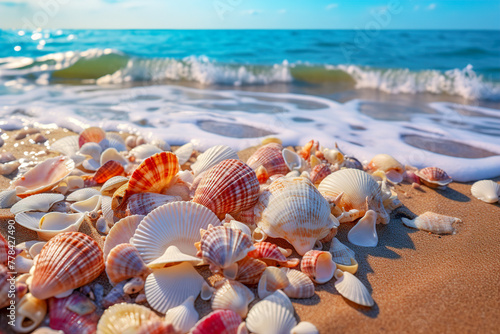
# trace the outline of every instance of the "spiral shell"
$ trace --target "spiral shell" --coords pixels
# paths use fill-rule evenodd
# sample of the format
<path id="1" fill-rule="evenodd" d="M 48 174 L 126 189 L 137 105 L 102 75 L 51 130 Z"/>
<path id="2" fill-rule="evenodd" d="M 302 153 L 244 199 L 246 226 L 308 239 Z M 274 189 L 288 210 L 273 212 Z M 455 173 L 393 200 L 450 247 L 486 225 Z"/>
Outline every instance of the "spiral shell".
<path id="1" fill-rule="evenodd" d="M 415 173 L 420 179 L 423 183 L 430 187 L 436 188 L 437 187 L 444 187 L 448 185 L 448 184 L 452 182 L 452 178 L 443 170 L 437 167 L 428 167 L 423 169 L 419 170 Z"/>
<path id="2" fill-rule="evenodd" d="M 427 231 L 438 234 L 454 234 L 455 232 L 454 224 L 462 221 L 457 218 L 443 215 L 431 212 L 426 212 L 412 220 L 403 217 L 402 220 L 406 226 Z"/>
<path id="3" fill-rule="evenodd" d="M 120 244 L 112 249 L 108 255 L 106 261 L 106 272 L 111 282 L 115 284 L 132 277 L 146 277 L 151 272 L 142 259 L 139 253 L 135 247 L 129 244 Z"/>
<path id="4" fill-rule="evenodd" d="M 335 261 L 333 262 L 331 253 L 324 251 L 312 250 L 305 253 L 301 261 L 301 270 L 315 282 L 319 284 L 323 284 L 329 281 L 333 278 L 336 267 Z"/>

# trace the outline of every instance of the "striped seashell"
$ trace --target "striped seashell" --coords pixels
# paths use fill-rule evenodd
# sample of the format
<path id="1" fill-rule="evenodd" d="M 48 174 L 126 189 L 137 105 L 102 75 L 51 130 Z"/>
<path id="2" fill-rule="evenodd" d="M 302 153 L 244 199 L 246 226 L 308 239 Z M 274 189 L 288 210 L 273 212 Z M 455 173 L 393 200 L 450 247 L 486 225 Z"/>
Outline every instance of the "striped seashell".
<path id="1" fill-rule="evenodd" d="M 179 161 L 179 165 L 183 165 L 189 160 L 192 155 L 194 149 L 194 145 L 192 143 L 188 143 L 178 148 L 174 153 L 177 157 Z"/>
<path id="2" fill-rule="evenodd" d="M 164 321 L 167 323 L 172 324 L 173 326 L 178 332 L 185 333 L 189 332 L 190 329 L 195 326 L 196 323 L 199 319 L 199 315 L 194 306 L 195 297 L 190 296 L 180 305 L 176 307 L 172 308 L 166 312 Z"/>
<path id="3" fill-rule="evenodd" d="M 135 277 L 140 277 L 144 278 L 152 272 L 145 264 L 136 248 L 128 243 L 124 243 L 116 246 L 109 253 L 106 259 L 106 272 L 110 281 L 114 285 L 119 283 L 127 279 Z"/>
<path id="4" fill-rule="evenodd" d="M 298 259 L 287 260 L 287 259 L 284 253 L 289 253 L 283 249 L 274 244 L 265 241 L 254 244 L 255 250 L 248 253 L 248 256 L 254 258 L 259 259 L 263 261 L 268 265 L 275 265 L 276 263 L 283 267 L 293 267 L 297 266 L 301 261 Z"/>
<path id="5" fill-rule="evenodd" d="M 148 308 L 144 306 L 133 304 L 121 303 L 112 306 L 105 310 L 97 325 L 97 333 L 102 334 L 112 334 L 135 333 L 139 330 L 140 327 L 150 321 L 159 319 L 159 317 L 152 311 Z"/>
<path id="6" fill-rule="evenodd" d="M 35 194 L 37 195 L 30 196 L 21 200 L 12 206 L 11 210 L 10 208 L 11 213 L 16 214 L 29 211 L 40 211 L 47 212 L 51 207 L 54 203 L 64 200 L 64 195 L 60 194 Z"/>
<path id="7" fill-rule="evenodd" d="M 45 301 L 34 297 L 31 293 L 26 293 L 28 294 L 24 295 L 16 306 L 16 314 L 13 328 L 16 333 L 30 333 L 41 324 L 44 319 L 47 312 L 47 305 Z"/>
<path id="8" fill-rule="evenodd" d="M 335 277 L 336 279 L 335 286 L 337 290 L 342 296 L 351 301 L 359 305 L 370 307 L 374 305 L 374 302 L 370 294 L 367 289 L 359 279 L 352 274 L 348 272 L 343 272 L 337 269 L 335 272 Z"/>
<path id="9" fill-rule="evenodd" d="M 93 239 L 83 233 L 75 232 L 60 233 L 46 243 L 38 257 L 35 264 L 31 286 L 31 293 L 36 297 L 40 299 L 45 299 L 62 293 L 66 291 L 80 287 L 89 283 L 99 276 L 104 269 L 104 263 L 101 249 Z"/>
<path id="10" fill-rule="evenodd" d="M 332 260 L 338 265 L 347 265 L 347 266 L 351 265 L 351 260 L 355 258 L 355 252 L 353 251 L 348 247 L 342 243 L 336 238 L 333 238 L 330 247 L 329 251 L 332 255 Z"/>
<path id="11" fill-rule="evenodd" d="M 70 296 L 62 298 L 53 298 L 49 299 L 49 316 L 50 326 L 52 329 L 61 330 L 65 333 L 74 333 L 91 334 L 96 332 L 97 324 L 100 316 L 95 312 L 96 306 L 91 300 L 82 294 L 75 291 Z"/>
<path id="12" fill-rule="evenodd" d="M 85 129 L 80 133 L 80 134 L 78 138 L 78 144 L 80 148 L 86 143 L 92 142 L 95 143 L 99 143 L 104 139 L 106 138 L 106 133 L 101 128 L 97 127 L 90 127 Z"/>
<path id="13" fill-rule="evenodd" d="M 98 195 L 101 193 L 97 190 L 92 188 L 82 188 L 84 189 L 79 189 L 66 196 L 66 201 L 74 202 L 78 202 L 86 200 L 96 195 Z"/>
<path id="14" fill-rule="evenodd" d="M 402 220 L 406 226 L 418 229 L 423 230 L 437 234 L 455 234 L 455 229 L 453 224 L 461 222 L 461 220 L 457 218 L 443 215 L 431 212 L 426 212 L 423 214 L 418 216 L 414 219 L 411 220 L 403 217 Z"/>
<path id="15" fill-rule="evenodd" d="M 314 186 L 309 179 L 301 177 L 281 177 L 276 180 L 260 195 L 259 200 L 254 210 L 257 227 L 252 234 L 255 241 L 263 241 L 267 236 L 275 238 L 282 238 L 291 243 L 297 252 L 301 255 L 312 249 L 315 243 L 329 234 L 332 228 L 338 227 L 338 222 L 334 216 L 330 214 L 330 207 L 328 203 Z"/>
<path id="16" fill-rule="evenodd" d="M 314 282 L 319 284 L 323 284 L 329 281 L 333 278 L 336 267 L 335 261 L 333 262 L 331 253 L 324 251 L 312 250 L 305 253 L 301 261 L 301 271 L 311 278 Z"/>
<path id="17" fill-rule="evenodd" d="M 250 302 L 254 300 L 255 296 L 251 290 L 241 283 L 231 280 L 225 280 L 217 283 L 217 289 L 212 298 L 212 303 L 211 305 L 213 310 L 222 309 L 232 310 L 238 314 L 243 318 L 245 318 L 248 312 L 248 306 Z"/>
<path id="18" fill-rule="evenodd" d="M 116 189 L 112 196 L 111 208 L 114 213 L 114 215 L 118 217 L 119 218 L 124 218 L 126 215 L 127 196 L 128 182 Z"/>
<path id="19" fill-rule="evenodd" d="M 221 226 L 212 227 L 203 233 L 200 243 L 200 250 L 197 255 L 210 265 L 210 270 L 214 273 L 221 271 L 228 278 L 233 279 L 237 276 L 238 266 L 237 261 L 246 257 L 249 252 L 255 249 L 249 236 L 238 230 Z"/>
<path id="20" fill-rule="evenodd" d="M 128 178 L 123 176 L 114 176 L 106 181 L 102 186 L 100 190 L 100 193 L 105 196 L 113 196 L 114 192 L 123 185 L 128 182 Z"/>
<path id="21" fill-rule="evenodd" d="M 249 285 L 257 284 L 259 281 L 262 274 L 267 266 L 263 261 L 248 257 L 246 257 L 238 262 L 238 270 L 237 275 L 235 279 L 241 283 Z"/>
<path id="22" fill-rule="evenodd" d="M 91 185 L 98 184 L 103 184 L 111 178 L 116 176 L 120 176 L 124 174 L 124 167 L 118 162 L 114 160 L 110 160 L 102 165 L 96 172 L 91 179 L 92 183 Z"/>
<path id="23" fill-rule="evenodd" d="M 378 236 L 376 230 L 376 224 L 377 214 L 372 210 L 368 210 L 365 214 L 349 232 L 348 237 L 349 242 L 358 246 L 369 247 L 375 247 L 378 243 Z"/>
<path id="24" fill-rule="evenodd" d="M 317 328 L 312 323 L 304 321 L 302 321 L 296 326 L 291 329 L 290 334 L 319 334 L 319 332 Z"/>
<path id="25" fill-rule="evenodd" d="M 115 161 L 119 163 L 123 166 L 124 166 L 128 165 L 128 161 L 117 151 L 117 149 L 111 147 L 103 151 L 100 157 L 100 163 L 102 167 L 105 164 L 110 161 Z"/>
<path id="26" fill-rule="evenodd" d="M 158 207 L 163 205 L 169 203 L 182 200 L 182 198 L 178 196 L 172 196 L 153 193 L 140 193 L 129 196 L 127 203 L 126 215 L 146 215 Z"/>
<path id="27" fill-rule="evenodd" d="M 122 219 L 115 223 L 111 228 L 105 240 L 103 250 L 103 255 L 105 262 L 110 251 L 118 245 L 122 244 L 126 244 L 130 243 L 131 239 L 144 216 L 140 215 L 133 215 Z"/>
<path id="28" fill-rule="evenodd" d="M 195 177 L 208 170 L 219 163 L 225 160 L 232 159 L 239 159 L 237 154 L 234 150 L 227 146 L 223 145 L 218 145 L 212 147 L 208 149 L 203 153 L 198 156 L 196 161 L 191 167 L 192 170 Z"/>
<path id="29" fill-rule="evenodd" d="M 261 299 L 265 298 L 273 293 L 278 290 L 286 288 L 290 283 L 286 274 L 277 267 L 267 267 L 263 273 L 259 281 L 258 288 L 258 295 Z"/>
<path id="30" fill-rule="evenodd" d="M 425 185 L 433 188 L 440 187 L 444 187 L 448 185 L 448 184 L 452 182 L 452 178 L 443 170 L 437 167 L 428 167 L 423 169 L 419 170 L 415 173 Z"/>
<path id="31" fill-rule="evenodd" d="M 79 136 L 77 135 L 73 135 L 75 136 L 70 136 L 64 137 L 58 140 L 51 144 L 49 148 L 52 150 L 60 153 L 67 156 L 71 156 L 75 154 L 79 149 L 80 148 L 79 143 Z"/>
<path id="32" fill-rule="evenodd" d="M 291 310 L 282 304 L 276 301 L 275 295 L 272 295 L 267 297 L 253 306 L 249 312 L 246 321 L 246 325 L 249 331 L 256 334 L 289 334 L 292 328 L 293 328 L 298 324 L 294 316 L 293 306 Z M 275 294 L 280 292 L 278 290 Z M 284 295 L 285 298 L 289 298 Z"/>
<path id="33" fill-rule="evenodd" d="M 259 148 L 255 153 L 251 155 L 247 161 L 247 165 L 249 165 L 253 170 L 257 170 L 259 167 L 263 166 L 266 170 L 269 176 L 277 174 L 287 174 L 289 171 L 289 169 L 285 162 L 283 158 L 282 152 L 283 148 L 281 144 L 271 143 Z"/>
<path id="34" fill-rule="evenodd" d="M 67 157 L 57 157 L 48 159 L 31 169 L 21 177 L 12 182 L 9 189 L 15 189 L 18 196 L 22 198 L 50 190 L 56 186 L 71 173 L 75 166 L 74 161 Z"/>
<path id="35" fill-rule="evenodd" d="M 102 216 L 105 220 L 106 222 L 109 226 L 113 226 L 116 221 L 117 221 L 117 216 L 116 218 L 112 209 L 112 198 L 108 196 L 102 196 L 101 201 L 101 206 Z"/>
<path id="36" fill-rule="evenodd" d="M 471 190 L 472 195 L 478 199 L 487 203 L 494 203 L 500 201 L 500 186 L 498 183 L 491 180 L 482 180 L 476 182 L 472 185 Z"/>
<path id="37" fill-rule="evenodd" d="M 0 209 L 3 209 L 10 208 L 20 200 L 20 198 L 16 195 L 16 191 L 14 190 L 5 190 L 0 192 Z"/>
<path id="38" fill-rule="evenodd" d="M 250 208 L 255 205 L 258 197 L 260 187 L 255 172 L 247 165 L 239 160 L 232 159 L 225 160 L 216 165 L 208 171 L 204 176 L 196 190 L 193 201 L 207 207 L 211 210 L 221 219 L 228 213 L 232 215 Z"/>
<path id="39" fill-rule="evenodd" d="M 374 210 L 377 214 L 377 222 L 388 223 L 390 218 L 383 205 L 380 186 L 371 175 L 363 171 L 355 169 L 342 169 L 326 177 L 320 184 L 318 189 L 321 193 L 331 204 L 336 204 L 332 206 L 332 212 L 335 216 L 339 216 L 340 222 L 349 222 L 364 216 L 367 210 Z"/>
<path id="40" fill-rule="evenodd" d="M 322 163 L 323 164 L 316 165 L 312 170 L 310 176 L 311 182 L 314 184 L 318 184 L 326 177 L 332 173 L 331 169 L 330 169 L 329 165 Z"/>
<path id="41" fill-rule="evenodd" d="M 175 329 L 172 324 L 169 324 L 160 319 L 155 319 L 157 320 L 151 320 L 141 325 L 138 329 L 137 334 L 179 334 L 179 332 L 175 330 Z"/>
<path id="42" fill-rule="evenodd" d="M 108 308 L 111 306 L 121 303 L 129 303 L 133 300 L 132 299 L 129 295 L 125 293 L 124 288 L 128 281 L 122 281 L 113 287 L 109 293 L 103 298 L 101 303 L 104 308 Z"/>
<path id="43" fill-rule="evenodd" d="M 239 315 L 235 312 L 231 310 L 215 310 L 197 322 L 195 326 L 191 329 L 190 334 L 207 334 L 211 333 L 226 334 L 233 334 L 242 333 L 239 331 L 244 325 L 244 323 Z"/>
<path id="44" fill-rule="evenodd" d="M 315 293 L 315 288 L 313 283 L 311 279 L 304 273 L 300 271 L 294 269 L 286 268 L 280 268 L 286 275 L 289 281 L 289 285 L 282 290 L 288 297 L 293 298 L 308 298 L 312 297 Z"/>

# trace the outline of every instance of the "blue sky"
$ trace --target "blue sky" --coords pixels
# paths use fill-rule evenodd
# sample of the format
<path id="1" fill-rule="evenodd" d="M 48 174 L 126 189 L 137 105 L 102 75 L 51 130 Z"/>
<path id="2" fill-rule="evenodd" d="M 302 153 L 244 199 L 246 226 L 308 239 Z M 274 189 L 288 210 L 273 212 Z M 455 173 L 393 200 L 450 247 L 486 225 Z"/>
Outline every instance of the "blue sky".
<path id="1" fill-rule="evenodd" d="M 52 28 L 141 29 L 306 29 L 363 29 L 369 26 L 387 29 L 500 29 L 500 0 L 389 0 L 383 1 L 331 0 L 93 0 L 0 0 L 0 28 L 24 28 L 39 27 L 48 29 Z"/>

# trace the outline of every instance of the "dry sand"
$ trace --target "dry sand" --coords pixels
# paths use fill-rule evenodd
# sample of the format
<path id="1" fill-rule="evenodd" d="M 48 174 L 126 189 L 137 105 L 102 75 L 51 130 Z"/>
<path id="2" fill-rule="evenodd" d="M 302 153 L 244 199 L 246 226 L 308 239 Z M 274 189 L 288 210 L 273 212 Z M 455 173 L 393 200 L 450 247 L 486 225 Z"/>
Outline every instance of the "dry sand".
<path id="1" fill-rule="evenodd" d="M 371 291 L 376 304 L 371 308 L 360 307 L 346 300 L 336 292 L 333 282 L 316 286 L 316 295 L 310 299 L 292 300 L 298 320 L 313 322 L 322 333 L 372 333 L 499 333 L 500 326 L 500 205 L 481 202 L 470 195 L 470 184 L 453 183 L 445 190 L 435 190 L 422 186 L 421 190 L 414 189 L 409 185 L 400 185 L 395 188 L 404 206 L 393 213 L 389 225 L 377 226 L 379 245 L 374 248 L 364 248 L 350 244 L 347 240 L 347 233 L 352 224 L 342 224 L 336 237 L 355 251 L 359 269 L 356 275 Z M 463 222 L 457 225 L 458 234 L 439 236 L 405 227 L 400 220 L 401 216 L 412 217 L 427 211 L 431 211 L 460 218 Z M 12 151 L 17 158 L 33 148 L 24 146 L 12 147 L 12 140 L 8 139 L 0 151 Z M 36 234 L 16 224 L 17 242 L 35 239 Z M 5 236 L 7 223 L 12 217 L 8 210 L 1 210 L 0 215 L 0 231 Z M 102 244 L 102 238 L 89 223 L 85 222 L 79 231 L 89 234 Z M 197 299 L 197 307 L 202 317 L 209 312 L 209 303 Z M 0 320 L 0 332 L 11 333 L 3 311 Z M 0 190 L 8 187 L 9 179 L 0 175 Z M 50 133 L 50 138 L 60 137 L 69 133 L 57 130 Z M 240 156 L 245 160 L 253 150 L 240 151 Z M 105 284 L 106 292 L 110 287 L 102 274 L 98 282 Z"/>

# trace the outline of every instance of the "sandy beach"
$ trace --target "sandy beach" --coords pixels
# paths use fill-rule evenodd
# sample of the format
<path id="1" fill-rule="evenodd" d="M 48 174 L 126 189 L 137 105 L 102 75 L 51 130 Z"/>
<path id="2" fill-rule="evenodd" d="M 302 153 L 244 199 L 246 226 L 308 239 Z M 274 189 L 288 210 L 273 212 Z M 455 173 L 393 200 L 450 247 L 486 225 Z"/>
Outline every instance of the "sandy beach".
<path id="1" fill-rule="evenodd" d="M 371 308 L 360 307 L 339 295 L 332 282 L 316 286 L 316 295 L 308 299 L 292 299 L 296 312 L 297 320 L 313 322 L 321 333 L 343 332 L 348 333 L 384 332 L 390 333 L 496 333 L 500 325 L 498 314 L 500 301 L 500 205 L 485 203 L 473 197 L 470 192 L 471 183 L 452 182 L 445 190 L 436 190 L 423 186 L 418 190 L 407 184 L 397 185 L 395 189 L 403 206 L 392 212 L 390 224 L 377 226 L 379 242 L 376 248 L 366 248 L 353 245 L 347 241 L 347 233 L 354 223 L 341 224 L 337 238 L 355 251 L 359 269 L 356 275 L 369 289 L 376 305 Z M 440 236 L 409 228 L 402 224 L 400 217 L 412 218 L 427 211 L 461 218 L 456 234 Z M 13 153 L 16 158 L 24 157 L 25 152 L 40 151 L 45 146 L 28 142 L 30 138 L 16 141 L 12 138 L 18 131 L 8 132 L 8 137 L 0 151 Z M 36 239 L 36 234 L 16 224 L 16 243 Z M 79 230 L 91 236 L 102 246 L 103 238 L 87 220 Z M 6 236 L 7 222 L 14 217 L 8 209 L 0 210 L 0 232 Z M 196 307 L 202 317 L 210 312 L 210 303 L 197 298 Z M 44 134 L 50 141 L 72 133 L 66 130 L 56 129 Z M 0 332 L 11 333 L 10 327 L 6 323 L 5 311 L 1 311 Z M 0 176 L 0 189 L 6 189 L 13 176 Z M 244 162 L 257 148 L 250 148 L 238 153 Z M 108 292 L 111 288 L 104 273 L 97 280 Z M 49 151 L 42 159 L 57 155 Z M 211 273 L 205 268 L 201 273 L 206 277 Z M 16 146 L 21 140 L 25 143 Z"/>

